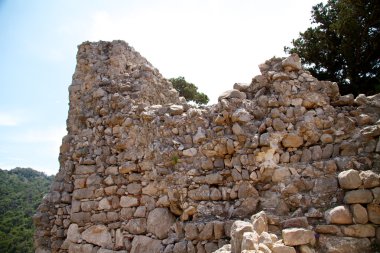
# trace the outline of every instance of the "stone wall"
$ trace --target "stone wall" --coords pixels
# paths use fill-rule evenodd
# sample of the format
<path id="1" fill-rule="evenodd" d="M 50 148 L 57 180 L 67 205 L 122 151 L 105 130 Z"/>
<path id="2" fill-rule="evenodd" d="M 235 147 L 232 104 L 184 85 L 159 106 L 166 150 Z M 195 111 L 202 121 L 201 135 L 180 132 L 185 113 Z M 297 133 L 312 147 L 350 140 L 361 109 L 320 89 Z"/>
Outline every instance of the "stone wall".
<path id="1" fill-rule="evenodd" d="M 228 243 L 231 235 L 238 234 L 239 222 L 261 211 L 267 228 L 256 232 L 261 241 L 251 239 L 251 252 L 275 252 L 275 247 L 306 252 L 369 252 L 380 235 L 380 179 L 379 175 L 380 155 L 380 103 L 379 96 L 340 96 L 337 83 L 318 80 L 302 69 L 298 56 L 293 55 L 286 59 L 273 58 L 258 67 L 262 74 L 253 78 L 250 84 L 235 84 L 233 89 L 222 94 L 217 104 L 198 108 L 186 103 L 153 66 L 123 41 L 90 43 L 86 42 L 78 47 L 77 65 L 70 88 L 70 106 L 67 124 L 68 134 L 63 139 L 59 157 L 60 169 L 48 195 L 44 199 L 33 219 L 37 228 L 35 236 L 36 252 L 130 252 L 134 253 L 157 252 L 173 253 L 212 252 Z M 293 229 L 297 235 L 304 234 L 306 239 L 294 242 L 288 235 L 293 235 Z M 226 245 L 217 252 L 240 252 L 240 246 L 235 249 Z M 236 239 L 231 246 L 240 245 L 242 239 Z"/>

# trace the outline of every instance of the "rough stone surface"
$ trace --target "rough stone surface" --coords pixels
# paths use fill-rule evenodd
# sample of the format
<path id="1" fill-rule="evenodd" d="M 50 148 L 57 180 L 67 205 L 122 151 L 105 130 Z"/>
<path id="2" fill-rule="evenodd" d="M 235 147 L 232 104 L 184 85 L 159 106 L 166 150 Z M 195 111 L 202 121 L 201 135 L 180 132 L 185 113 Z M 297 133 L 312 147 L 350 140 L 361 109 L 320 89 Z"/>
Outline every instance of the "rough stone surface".
<path id="1" fill-rule="evenodd" d="M 86 229 L 82 234 L 82 238 L 86 241 L 93 244 L 103 247 L 108 247 L 113 244 L 112 243 L 112 238 L 106 226 L 102 225 L 94 225 Z"/>
<path id="2" fill-rule="evenodd" d="M 145 253 L 149 252 L 154 253 L 160 253 L 163 249 L 163 247 L 160 240 L 151 239 L 151 238 L 144 236 L 135 236 L 133 239 L 132 244 L 131 253 Z"/>
<path id="3" fill-rule="evenodd" d="M 322 235 L 321 235 L 319 239 L 320 249 L 321 247 L 321 252 L 332 253 L 348 253 L 346 252 L 353 253 L 370 253 L 371 251 L 371 244 L 369 239 L 367 238 L 362 238 L 342 237 Z"/>
<path id="4" fill-rule="evenodd" d="M 328 224 L 352 224 L 353 220 L 352 219 L 352 215 L 348 207 L 346 206 L 337 206 L 337 207 L 330 209 L 325 212 L 325 218 Z"/>
<path id="5" fill-rule="evenodd" d="M 290 228 L 282 230 L 282 235 L 284 242 L 285 245 L 290 246 L 294 246 L 306 244 L 314 244 L 315 242 L 315 236 L 313 231 L 301 228 Z"/>
<path id="6" fill-rule="evenodd" d="M 147 221 L 147 231 L 152 233 L 158 237 L 159 239 L 163 239 L 167 237 L 170 228 L 175 221 L 175 218 L 173 214 L 169 212 L 170 211 L 166 208 L 156 208 L 149 213 Z"/>
<path id="7" fill-rule="evenodd" d="M 339 183 L 341 188 L 346 189 L 357 189 L 362 183 L 359 173 L 357 170 L 349 169 L 351 170 L 344 171 L 340 173 L 339 173 L 338 177 Z"/>
<path id="8" fill-rule="evenodd" d="M 59 154 L 60 168 L 48 194 L 42 202 L 33 218 L 36 227 L 35 238 L 36 252 L 136 252 L 212 252 L 229 241 L 232 230 L 235 239 L 240 238 L 232 225 L 238 218 L 247 221 L 254 215 L 251 225 L 259 237 L 253 248 L 259 252 L 270 252 L 275 246 L 293 253 L 293 248 L 282 244 L 281 229 L 315 229 L 317 233 L 333 235 L 345 242 L 343 231 L 353 236 L 361 232 L 368 236 L 354 245 L 366 247 L 364 241 L 374 233 L 362 229 L 379 224 L 380 186 L 379 182 L 380 148 L 380 96 L 340 96 L 337 83 L 318 80 L 302 68 L 298 56 L 294 55 L 287 58 L 272 58 L 259 66 L 261 74 L 254 77 L 249 85 L 238 85 L 221 96 L 217 104 L 210 106 L 195 106 L 186 102 L 166 79 L 145 59 L 124 41 L 103 42 L 84 42 L 78 47 L 77 64 L 69 90 L 70 103 L 67 124 L 67 135 L 63 138 Z M 310 241 L 307 246 L 295 246 L 298 251 L 306 252 L 318 250 Z M 248 249 L 252 238 L 248 234 L 244 244 Z"/>
<path id="9" fill-rule="evenodd" d="M 247 232 L 253 232 L 253 225 L 250 223 L 242 221 L 235 221 L 232 226 L 231 231 L 231 252 L 233 253 L 237 253 L 241 252 L 241 246 L 243 238 L 244 233 Z"/>

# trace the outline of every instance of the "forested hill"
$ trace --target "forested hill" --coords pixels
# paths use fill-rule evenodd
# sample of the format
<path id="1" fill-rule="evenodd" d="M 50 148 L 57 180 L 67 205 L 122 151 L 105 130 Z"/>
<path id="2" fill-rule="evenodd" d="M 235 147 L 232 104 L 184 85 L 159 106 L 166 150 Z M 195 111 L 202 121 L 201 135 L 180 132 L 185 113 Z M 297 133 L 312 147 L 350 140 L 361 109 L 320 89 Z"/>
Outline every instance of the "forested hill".
<path id="1" fill-rule="evenodd" d="M 6 253 L 9 252 L 33 252 L 33 235 L 34 229 L 32 223 L 32 217 L 41 201 L 43 197 L 43 195 L 47 193 L 54 176 L 48 176 L 42 173 L 29 168 L 16 168 L 9 171 L 0 169 L 0 252 Z"/>

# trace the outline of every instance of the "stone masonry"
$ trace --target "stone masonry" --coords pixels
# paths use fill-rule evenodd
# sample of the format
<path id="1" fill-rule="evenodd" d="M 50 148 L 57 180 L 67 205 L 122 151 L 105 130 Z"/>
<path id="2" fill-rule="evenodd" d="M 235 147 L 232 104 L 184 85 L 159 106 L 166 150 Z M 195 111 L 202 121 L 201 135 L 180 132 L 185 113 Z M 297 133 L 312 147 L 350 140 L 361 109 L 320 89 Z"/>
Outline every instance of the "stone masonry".
<path id="1" fill-rule="evenodd" d="M 77 64 L 72 83 L 69 88 L 70 104 L 67 126 L 68 133 L 63 139 L 59 156 L 60 168 L 49 193 L 43 200 L 34 217 L 36 252 L 109 253 L 200 253 L 223 252 L 244 253 L 374 252 L 380 239 L 380 95 L 369 97 L 361 95 L 355 98 L 351 95 L 341 96 L 337 84 L 329 81 L 319 81 L 303 69 L 297 54 L 284 59 L 272 58 L 259 66 L 261 74 L 253 78 L 251 84 L 238 84 L 221 95 L 217 104 L 205 107 L 196 107 L 187 103 L 148 61 L 123 41 L 101 42 L 85 42 L 78 47 Z"/>

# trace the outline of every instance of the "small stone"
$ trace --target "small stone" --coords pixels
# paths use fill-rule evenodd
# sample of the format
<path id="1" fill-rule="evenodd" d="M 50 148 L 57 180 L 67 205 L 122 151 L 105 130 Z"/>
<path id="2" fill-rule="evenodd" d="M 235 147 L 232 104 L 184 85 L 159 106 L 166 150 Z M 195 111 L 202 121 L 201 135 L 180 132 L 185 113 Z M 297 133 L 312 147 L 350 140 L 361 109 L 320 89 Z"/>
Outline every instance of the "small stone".
<path id="1" fill-rule="evenodd" d="M 181 115 L 184 111 L 184 109 L 182 105 L 172 105 L 169 107 L 169 111 L 171 115 Z"/>
<path id="2" fill-rule="evenodd" d="M 183 155 L 185 156 L 192 157 L 196 155 L 197 153 L 197 149 L 195 148 L 191 148 L 189 149 L 183 150 Z"/>
<path id="3" fill-rule="evenodd" d="M 72 242 L 76 243 L 80 241 L 81 239 L 81 234 L 79 232 L 78 225 L 73 223 L 69 226 L 67 233 L 67 239 Z"/>
<path id="4" fill-rule="evenodd" d="M 325 218 L 327 223 L 330 224 L 352 224 L 352 215 L 348 207 L 346 206 L 338 206 L 336 207 L 335 207 L 326 211 L 325 214 Z"/>
<path id="5" fill-rule="evenodd" d="M 198 240 L 204 241 L 212 239 L 213 235 L 213 223 L 209 222 L 207 223 L 206 223 L 202 230 L 199 234 L 198 238 L 200 239 Z"/>
<path id="6" fill-rule="evenodd" d="M 221 101 L 223 99 L 235 98 L 242 99 L 246 99 L 246 93 L 240 91 L 236 89 L 232 89 L 224 92 L 218 97 L 218 101 Z"/>
<path id="7" fill-rule="evenodd" d="M 320 234 L 330 234 L 337 235 L 341 234 L 341 231 L 339 227 L 335 225 L 317 225 L 315 229 L 316 232 Z"/>
<path id="8" fill-rule="evenodd" d="M 380 205 L 376 204 L 368 204 L 367 207 L 369 221 L 375 224 L 380 224 Z"/>
<path id="9" fill-rule="evenodd" d="M 145 218 L 136 218 L 134 219 L 130 219 L 126 225 L 125 228 L 129 233 L 136 235 L 144 234 L 146 232 L 147 228 L 147 222 Z"/>
<path id="10" fill-rule="evenodd" d="M 315 236 L 313 231 L 301 228 L 290 228 L 286 229 L 282 229 L 282 235 L 284 242 L 285 245 L 290 246 L 294 246 L 306 244 L 314 244 L 315 242 Z"/>
<path id="11" fill-rule="evenodd" d="M 98 209 L 101 210 L 107 210 L 111 209 L 112 206 L 111 205 L 108 199 L 107 198 L 103 198 L 103 199 L 99 201 L 99 204 Z"/>
<path id="12" fill-rule="evenodd" d="M 272 253 L 296 253 L 296 251 L 294 247 L 292 247 L 280 244 L 274 244 L 272 248 Z"/>
<path id="13" fill-rule="evenodd" d="M 133 239 L 132 244 L 131 253 L 159 253 L 163 251 L 163 247 L 160 240 L 153 239 L 149 237 L 145 236 L 135 236 Z"/>
<path id="14" fill-rule="evenodd" d="M 120 199 L 120 206 L 123 207 L 129 207 L 138 206 L 139 202 L 137 198 L 129 196 L 122 196 Z"/>
<path id="15" fill-rule="evenodd" d="M 262 232 L 268 232 L 268 218 L 265 212 L 263 211 L 260 212 L 255 214 L 251 216 L 251 219 L 254 231 L 256 231 L 259 236 Z"/>
<path id="16" fill-rule="evenodd" d="M 258 244 L 258 235 L 255 230 L 252 232 L 244 232 L 241 245 L 241 249 L 242 251 L 247 250 L 255 250 L 256 247 L 254 246 Z"/>
<path id="17" fill-rule="evenodd" d="M 374 237 L 376 233 L 375 227 L 373 225 L 367 224 L 366 225 L 360 224 L 355 224 L 357 225 L 343 226 L 342 227 L 342 231 L 344 235 L 352 237 Z"/>
<path id="18" fill-rule="evenodd" d="M 277 131 L 281 131 L 285 130 L 286 126 L 284 122 L 279 118 L 275 118 L 272 123 L 273 128 Z"/>
<path id="19" fill-rule="evenodd" d="M 147 231 L 157 236 L 157 238 L 162 239 L 166 238 L 168 235 L 169 230 L 172 225 L 175 221 L 175 216 L 166 208 L 156 208 L 149 213 L 147 221 Z"/>
<path id="20" fill-rule="evenodd" d="M 302 69 L 302 66 L 300 57 L 296 54 L 294 53 L 282 61 L 282 67 L 287 71 L 297 71 Z"/>
<path id="21" fill-rule="evenodd" d="M 364 204 L 371 203 L 373 199 L 372 191 L 364 189 L 359 189 L 357 190 L 347 191 L 345 194 L 344 201 L 345 203 L 350 204 Z"/>
<path id="22" fill-rule="evenodd" d="M 296 217 L 294 218 L 286 219 L 279 224 L 281 224 L 283 228 L 307 228 L 309 225 L 308 221 L 306 217 Z"/>
<path id="23" fill-rule="evenodd" d="M 370 240 L 367 238 L 360 238 L 346 237 L 326 235 L 320 235 L 319 241 L 319 245 L 321 248 L 321 252 L 332 253 L 356 253 L 371 252 L 370 250 L 371 244 Z"/>
<path id="24" fill-rule="evenodd" d="M 82 238 L 86 241 L 93 244 L 103 247 L 110 247 L 112 244 L 112 238 L 106 226 L 102 225 L 93 225 L 85 230 L 82 234 Z"/>
<path id="25" fill-rule="evenodd" d="M 288 134 L 283 138 L 282 143 L 282 145 L 286 148 L 297 148 L 303 145 L 303 138 L 295 134 Z"/>
<path id="26" fill-rule="evenodd" d="M 361 205 L 359 204 L 353 204 L 355 205 L 351 205 L 352 215 L 353 213 L 353 219 L 354 223 L 361 224 L 366 224 L 368 221 L 368 216 L 367 209 Z"/>
<path id="27" fill-rule="evenodd" d="M 379 175 L 378 175 L 374 172 L 370 170 L 366 170 L 368 171 L 361 171 L 359 174 L 360 177 L 362 181 L 364 189 L 365 188 L 372 188 L 376 187 L 380 185 L 380 180 Z"/>
<path id="28" fill-rule="evenodd" d="M 243 238 L 243 234 L 246 232 L 254 232 L 253 227 L 251 223 L 242 221 L 235 221 L 232 226 L 231 229 L 231 252 L 234 253 L 240 253 L 241 251 L 241 245 Z"/>
<path id="29" fill-rule="evenodd" d="M 357 189 L 362 183 L 360 176 L 358 171 L 351 169 L 349 170 L 344 171 L 340 173 L 339 172 L 338 178 L 340 186 L 343 189 Z"/>
<path id="30" fill-rule="evenodd" d="M 291 175 L 291 174 L 288 168 L 284 167 L 280 167 L 280 168 L 275 169 L 273 174 L 272 177 L 272 181 L 276 183 L 279 182 L 283 182 L 285 179 L 290 177 Z"/>

